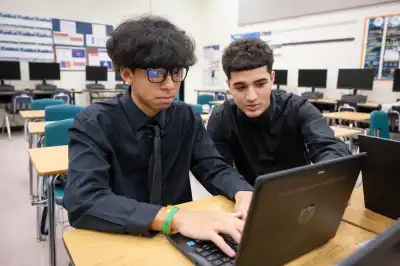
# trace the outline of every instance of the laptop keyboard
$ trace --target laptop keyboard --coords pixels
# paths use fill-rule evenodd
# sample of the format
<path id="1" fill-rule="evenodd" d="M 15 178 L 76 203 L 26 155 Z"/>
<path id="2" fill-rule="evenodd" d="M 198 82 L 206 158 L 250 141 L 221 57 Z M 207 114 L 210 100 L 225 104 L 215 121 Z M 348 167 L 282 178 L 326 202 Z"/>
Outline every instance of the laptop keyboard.
<path id="1" fill-rule="evenodd" d="M 196 242 L 195 240 L 196 246 L 194 247 L 194 251 L 199 254 L 210 262 L 211 265 L 222 266 L 228 266 L 235 265 L 234 258 L 232 258 L 228 256 L 216 246 L 213 242 L 196 240 Z M 233 239 L 228 237 L 224 237 L 224 239 L 229 246 L 236 252 L 237 250 L 237 244 Z"/>

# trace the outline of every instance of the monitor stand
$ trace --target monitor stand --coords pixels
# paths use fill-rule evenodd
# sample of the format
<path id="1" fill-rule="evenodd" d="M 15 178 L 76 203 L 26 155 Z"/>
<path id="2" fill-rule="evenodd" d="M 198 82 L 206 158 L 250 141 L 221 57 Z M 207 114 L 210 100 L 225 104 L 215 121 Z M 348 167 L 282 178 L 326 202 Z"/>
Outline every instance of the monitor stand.
<path id="1" fill-rule="evenodd" d="M 15 89 L 13 85 L 9 84 L 5 84 L 4 80 L 0 80 L 0 91 L 6 92 L 7 91 L 14 91 Z"/>
<path id="2" fill-rule="evenodd" d="M 90 90 L 96 90 L 101 89 L 99 90 L 105 89 L 105 86 L 102 84 L 98 84 L 98 81 L 94 81 L 96 82 L 91 84 L 86 84 L 86 88 Z"/>
<path id="3" fill-rule="evenodd" d="M 301 94 L 302 97 L 308 99 L 319 99 L 323 98 L 323 93 L 319 92 L 317 92 L 315 91 L 315 87 L 312 87 L 312 91 L 310 92 L 305 92 Z"/>
<path id="4" fill-rule="evenodd" d="M 57 85 L 47 84 L 45 79 L 44 81 L 43 79 L 42 84 L 36 84 L 36 90 L 49 91 L 55 91 L 57 89 Z"/>

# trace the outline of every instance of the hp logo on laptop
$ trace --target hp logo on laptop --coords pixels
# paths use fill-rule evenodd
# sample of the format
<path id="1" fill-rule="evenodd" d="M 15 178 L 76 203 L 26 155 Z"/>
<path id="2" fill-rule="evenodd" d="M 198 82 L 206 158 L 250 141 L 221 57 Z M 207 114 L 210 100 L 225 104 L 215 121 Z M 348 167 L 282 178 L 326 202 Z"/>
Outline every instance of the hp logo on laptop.
<path id="1" fill-rule="evenodd" d="M 316 206 L 313 203 L 312 205 L 305 207 L 301 212 L 298 218 L 298 222 L 301 224 L 305 224 L 309 222 L 311 220 L 315 213 Z"/>

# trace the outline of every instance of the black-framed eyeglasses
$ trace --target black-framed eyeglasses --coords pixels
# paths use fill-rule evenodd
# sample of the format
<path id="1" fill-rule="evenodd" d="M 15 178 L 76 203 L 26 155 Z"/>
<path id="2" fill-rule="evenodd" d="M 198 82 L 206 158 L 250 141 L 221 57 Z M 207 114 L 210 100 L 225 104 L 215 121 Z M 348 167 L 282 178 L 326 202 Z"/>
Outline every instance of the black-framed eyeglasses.
<path id="1" fill-rule="evenodd" d="M 181 82 L 185 80 L 189 68 L 187 67 L 185 68 L 176 68 L 171 70 L 167 70 L 162 68 L 154 68 L 156 69 L 150 68 L 146 69 L 148 80 L 153 83 L 161 83 L 166 80 L 166 79 L 169 73 L 171 75 L 171 79 L 175 82 Z"/>

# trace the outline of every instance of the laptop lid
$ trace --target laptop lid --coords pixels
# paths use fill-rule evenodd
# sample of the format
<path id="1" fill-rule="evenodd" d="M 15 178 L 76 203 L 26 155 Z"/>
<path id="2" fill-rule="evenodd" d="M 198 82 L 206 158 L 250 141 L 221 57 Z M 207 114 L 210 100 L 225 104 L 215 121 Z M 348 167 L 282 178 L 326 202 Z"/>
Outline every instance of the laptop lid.
<path id="1" fill-rule="evenodd" d="M 257 179 L 255 193 L 252 199 L 251 205 L 236 260 L 236 265 L 265 266 L 267 260 L 269 265 L 282 265 L 300 256 L 325 243 L 335 236 L 361 168 L 361 162 L 366 154 L 358 154 L 321 163 L 291 169 L 262 176 Z"/>
<path id="2" fill-rule="evenodd" d="M 368 154 L 362 166 L 362 174 L 364 195 L 365 207 L 372 211 L 391 218 L 396 219 L 400 217 L 400 175 L 399 171 L 400 145 L 399 141 L 390 140 L 369 136 L 359 135 L 359 139 L 360 151 Z"/>
<path id="3" fill-rule="evenodd" d="M 349 256 L 349 257 L 338 264 L 337 266 L 374 266 L 380 265 L 389 266 L 396 266 L 400 265 L 400 220 L 398 222 L 385 231 L 385 232 L 358 249 L 358 251 Z"/>

